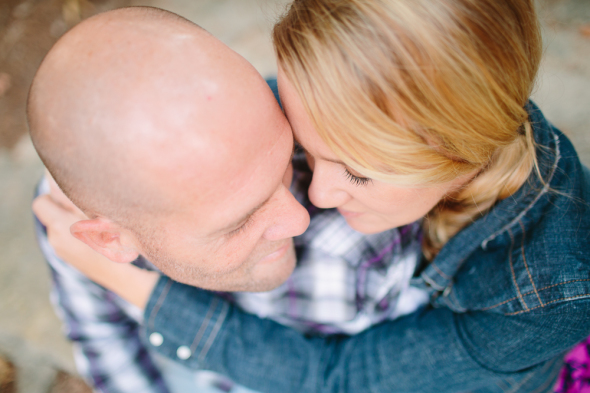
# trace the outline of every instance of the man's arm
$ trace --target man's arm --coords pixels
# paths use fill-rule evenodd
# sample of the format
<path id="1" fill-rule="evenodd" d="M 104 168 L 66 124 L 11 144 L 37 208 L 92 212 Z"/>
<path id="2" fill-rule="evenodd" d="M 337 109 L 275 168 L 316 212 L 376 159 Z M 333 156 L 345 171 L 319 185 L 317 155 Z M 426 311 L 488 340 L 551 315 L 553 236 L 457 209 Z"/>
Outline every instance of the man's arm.
<path id="1" fill-rule="evenodd" d="M 470 391 L 511 377 L 523 381 L 528 373 L 545 376 L 550 384 L 560 363 L 560 354 L 585 337 L 590 319 L 590 299 L 544 307 L 538 311 L 509 316 L 488 312 L 454 313 L 447 308 L 427 309 L 396 320 L 383 323 L 355 336 L 309 337 L 269 320 L 264 320 L 245 313 L 207 292 L 162 278 L 157 285 L 145 311 L 147 338 L 155 334 L 163 337 L 163 342 L 154 348 L 163 355 L 177 360 L 192 368 L 206 368 L 227 375 L 239 383 L 262 392 L 416 392 Z"/>
<path id="2" fill-rule="evenodd" d="M 48 241 L 46 229 L 39 221 L 35 219 L 37 237 L 42 251 L 50 267 L 53 285 L 51 298 L 55 308 L 64 325 L 65 332 L 74 345 L 76 365 L 80 373 L 98 392 L 111 393 L 125 392 L 164 393 L 168 392 L 159 372 L 153 363 L 145 346 L 141 343 L 138 319 L 141 319 L 141 313 L 115 295 L 89 280 L 78 271 L 65 263 L 58 257 Z M 137 319 L 130 315 L 136 314 Z"/>

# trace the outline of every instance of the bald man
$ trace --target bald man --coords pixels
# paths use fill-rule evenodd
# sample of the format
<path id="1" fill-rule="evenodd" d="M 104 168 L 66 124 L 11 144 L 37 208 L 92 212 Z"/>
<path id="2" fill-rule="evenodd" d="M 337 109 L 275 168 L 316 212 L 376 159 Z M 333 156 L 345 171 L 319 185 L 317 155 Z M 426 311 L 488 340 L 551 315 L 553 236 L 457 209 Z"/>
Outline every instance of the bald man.
<path id="1" fill-rule="evenodd" d="M 40 244 L 53 269 L 54 298 L 66 323 L 69 337 L 78 344 L 78 367 L 99 392 L 187 392 L 195 386 L 175 385 L 178 381 L 191 381 L 194 375 L 161 358 L 156 367 L 139 339 L 140 313 L 128 303 L 84 278 L 59 258 L 100 255 L 118 263 L 134 263 L 148 269 L 157 269 L 177 281 L 215 291 L 273 292 L 236 295 L 238 304 L 247 310 L 303 330 L 354 333 L 384 319 L 399 315 L 396 306 L 401 290 L 413 273 L 419 251 L 415 225 L 405 229 L 405 239 L 396 229 L 367 237 L 351 229 L 334 209 L 316 213 L 307 237 L 299 236 L 299 275 L 284 284 L 296 265 L 292 236 L 302 235 L 310 221 L 309 214 L 288 189 L 307 205 L 304 173 L 291 186 L 293 139 L 289 126 L 270 88 L 249 63 L 201 28 L 173 14 L 152 8 L 138 7 L 104 13 L 81 23 L 60 39 L 41 64 L 30 90 L 28 116 L 32 140 L 43 162 L 65 195 L 54 185 L 52 195 L 36 199 L 34 209 L 43 223 L 53 221 L 49 216 L 55 201 L 78 211 L 79 217 L 65 228 L 83 243 L 54 250 L 56 227 L 38 229 Z M 247 391 L 220 378 L 203 377 L 217 385 L 213 391 Z M 366 285 L 354 285 L 358 268 L 362 268 Z M 191 348 L 179 348 L 178 359 L 192 356 Z M 149 345 L 161 346 L 161 337 L 151 335 Z M 163 371 L 168 387 L 159 375 Z"/>
<path id="2" fill-rule="evenodd" d="M 308 227 L 309 215 L 288 190 L 293 139 L 290 128 L 272 92 L 256 70 L 244 59 L 205 31 L 175 15 L 150 8 L 131 8 L 99 15 L 75 27 L 56 44 L 40 66 L 30 92 L 28 116 L 32 140 L 42 160 L 64 192 L 89 217 L 74 224 L 70 230 L 74 236 L 113 261 L 124 263 L 134 261 L 141 255 L 175 280 L 208 289 L 222 291 L 262 291 L 274 288 L 287 279 L 296 264 L 292 237 L 300 234 Z M 152 388 L 130 384 L 109 391 L 137 392 Z"/>
<path id="3" fill-rule="evenodd" d="M 43 61 L 31 89 L 28 109 L 31 137 L 40 157 L 63 191 L 90 219 L 78 222 L 72 228 L 73 235 L 113 261 L 125 263 L 144 255 L 163 272 L 175 280 L 207 289 L 229 291 L 262 291 L 274 288 L 288 277 L 296 264 L 291 237 L 302 234 L 309 222 L 309 215 L 288 190 L 290 179 L 288 175 L 293 139 L 289 125 L 271 91 L 259 74 L 247 61 L 209 34 L 186 20 L 146 8 L 103 14 L 79 25 L 59 41 Z"/>

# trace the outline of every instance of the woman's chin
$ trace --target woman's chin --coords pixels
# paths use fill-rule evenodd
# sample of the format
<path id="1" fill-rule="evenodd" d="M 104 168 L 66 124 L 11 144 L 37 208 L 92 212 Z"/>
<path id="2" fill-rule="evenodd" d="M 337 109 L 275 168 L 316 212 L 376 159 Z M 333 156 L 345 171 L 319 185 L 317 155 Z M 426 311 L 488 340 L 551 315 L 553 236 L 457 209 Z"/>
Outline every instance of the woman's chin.
<path id="1" fill-rule="evenodd" d="M 380 223 L 372 222 L 364 217 L 344 217 L 351 228 L 358 232 L 368 235 L 377 233 L 385 231 L 395 227 L 384 223 Z"/>

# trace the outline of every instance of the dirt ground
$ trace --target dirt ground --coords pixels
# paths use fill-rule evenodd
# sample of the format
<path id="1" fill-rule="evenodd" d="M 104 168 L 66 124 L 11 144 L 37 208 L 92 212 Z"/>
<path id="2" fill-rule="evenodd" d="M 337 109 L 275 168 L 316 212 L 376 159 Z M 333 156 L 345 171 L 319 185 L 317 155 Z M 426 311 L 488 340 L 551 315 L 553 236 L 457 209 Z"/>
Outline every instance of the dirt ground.
<path id="1" fill-rule="evenodd" d="M 0 392 L 9 393 L 18 391 L 29 393 L 84 393 L 90 391 L 75 374 L 70 346 L 62 337 L 59 323 L 48 301 L 49 285 L 48 271 L 34 241 L 30 208 L 33 187 L 42 173 L 42 166 L 26 136 L 25 101 L 30 82 L 42 58 L 54 42 L 68 29 L 84 18 L 104 10 L 129 5 L 151 5 L 171 10 L 200 24 L 248 59 L 264 76 L 276 73 L 269 36 L 270 28 L 278 13 L 282 11 L 288 0 L 0 0 Z M 533 96 L 548 118 L 570 136 L 586 166 L 590 164 L 590 0 L 538 0 L 546 50 L 537 87 Z"/>
<path id="2" fill-rule="evenodd" d="M 186 15 L 182 10 L 196 15 L 203 10 L 203 20 L 224 18 L 239 19 L 230 13 L 238 7 L 238 1 L 218 1 L 218 7 L 212 7 L 211 1 L 196 0 L 189 6 L 186 0 L 0 0 L 0 120 L 0 149 L 13 149 L 26 132 L 26 125 L 24 108 L 30 82 L 42 58 L 54 42 L 66 31 L 82 19 L 99 12 L 123 6 L 144 4 L 158 6 L 169 9 L 179 8 L 182 16 Z M 572 73 L 580 72 L 587 75 L 590 64 L 587 59 L 590 55 L 581 49 L 588 49 L 583 43 L 590 41 L 590 0 L 541 0 L 539 2 L 546 31 L 546 42 L 551 48 L 545 62 L 563 61 L 562 55 L 565 51 L 569 62 L 561 66 Z M 239 39 L 243 41 L 251 41 L 255 43 L 260 40 L 254 37 L 260 32 L 255 29 Z M 259 7 L 262 13 L 271 1 L 257 1 L 265 7 Z M 239 18 L 242 24 L 248 24 L 250 19 L 247 13 L 244 18 Z M 550 102 L 551 98 L 541 97 L 541 102 L 545 99 Z M 211 8 L 219 8 L 215 12 L 211 12 Z M 582 101 L 586 109 L 588 101 Z M 285 1 L 276 1 L 279 5 Z M 561 42 L 553 42 L 558 38 Z M 559 37 L 554 33 L 559 31 Z"/>
<path id="3" fill-rule="evenodd" d="M 26 131 L 26 123 L 24 113 L 26 97 L 30 83 L 39 64 L 46 53 L 56 40 L 66 31 L 82 19 L 101 11 L 127 5 L 129 1 L 123 0 L 3 0 L 0 4 L 0 120 L 0 146 L 9 149 L 13 148 Z"/>

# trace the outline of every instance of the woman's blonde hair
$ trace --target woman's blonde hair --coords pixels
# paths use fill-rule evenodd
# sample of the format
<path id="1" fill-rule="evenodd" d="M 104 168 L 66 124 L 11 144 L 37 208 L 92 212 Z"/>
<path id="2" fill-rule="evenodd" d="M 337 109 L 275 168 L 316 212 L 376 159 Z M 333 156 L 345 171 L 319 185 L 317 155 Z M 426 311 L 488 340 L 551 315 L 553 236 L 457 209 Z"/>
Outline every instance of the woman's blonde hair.
<path id="1" fill-rule="evenodd" d="M 536 163 L 534 140 L 525 105 L 533 87 L 542 51 L 540 33 L 533 0 L 295 0 L 274 29 L 273 38 L 279 64 L 288 79 L 294 84 L 317 131 L 326 144 L 350 167 L 364 176 L 399 185 L 425 186 L 445 183 L 462 176 L 478 175 L 463 188 L 444 198 L 425 218 L 424 252 L 431 260 L 452 236 L 490 208 L 496 201 L 512 195 L 527 179 Z"/>

